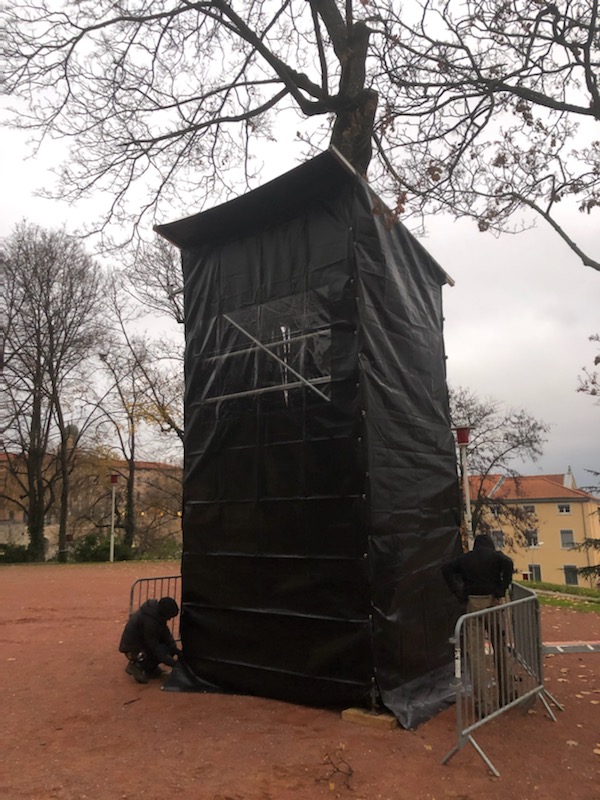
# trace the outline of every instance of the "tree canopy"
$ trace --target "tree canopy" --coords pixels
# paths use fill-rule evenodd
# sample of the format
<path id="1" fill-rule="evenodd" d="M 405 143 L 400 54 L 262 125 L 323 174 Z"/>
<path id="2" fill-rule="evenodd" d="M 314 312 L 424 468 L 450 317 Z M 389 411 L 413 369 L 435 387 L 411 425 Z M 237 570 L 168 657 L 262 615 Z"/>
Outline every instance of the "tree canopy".
<path id="1" fill-rule="evenodd" d="M 443 210 L 474 219 L 480 230 L 498 232 L 531 224 L 530 210 L 543 218 L 586 265 L 600 270 L 600 254 L 586 252 L 567 225 L 563 209 L 574 204 L 585 214 L 597 214 L 600 203 L 600 143 L 597 134 L 600 118 L 598 1 L 594 0 L 506 0 L 417 0 L 403 7 L 394 0 L 198 0 L 39 0 L 35 3 L 15 0 L 7 14 L 7 85 L 19 104 L 15 123 L 40 135 L 71 139 L 74 147 L 60 174 L 59 195 L 71 200 L 100 189 L 110 201 L 103 222 L 155 214 L 158 201 L 193 193 L 195 206 L 209 198 L 222 200 L 233 189 L 232 176 L 256 179 L 257 144 L 275 136 L 277 124 L 287 112 L 311 124 L 294 123 L 307 153 L 331 144 L 405 216 Z"/>
<path id="2" fill-rule="evenodd" d="M 87 378 L 85 364 L 90 349 L 101 334 L 100 320 L 103 284 L 99 267 L 85 251 L 81 242 L 68 235 L 64 229 L 50 231 L 25 222 L 17 226 L 5 241 L 5 355 L 3 397 L 4 409 L 2 450 L 8 470 L 21 491 L 12 493 L 9 500 L 25 510 L 30 537 L 30 553 L 34 559 L 43 557 L 44 516 L 56 501 L 55 492 L 61 491 L 60 545 L 64 549 L 70 471 L 79 431 L 70 424 L 70 415 L 81 385 Z"/>
<path id="3" fill-rule="evenodd" d="M 583 374 L 580 378 L 578 390 L 594 398 L 596 403 L 599 404 L 598 398 L 600 394 L 600 377 L 598 371 L 583 367 Z M 585 490 L 597 496 L 600 492 L 600 470 L 588 469 L 588 471 L 592 477 L 592 485 L 585 487 Z M 596 538 L 587 536 L 578 549 L 590 551 L 595 550 L 600 550 L 600 538 Z M 585 577 L 595 577 L 600 579 L 600 563 L 579 569 L 579 573 Z M 589 337 L 591 341 L 600 342 L 600 334 L 595 334 Z M 600 366 L 600 354 L 597 354 L 594 359 L 594 367 Z M 600 506 L 596 513 L 600 519 Z"/>
<path id="4" fill-rule="evenodd" d="M 583 366 L 582 373 L 579 378 L 579 384 L 577 391 L 582 392 L 596 398 L 600 397 L 600 376 L 597 370 L 593 370 Z M 600 334 L 594 334 L 589 337 L 590 341 L 600 343 Z M 600 352 L 594 357 L 594 367 L 600 366 Z M 595 401 L 600 403 L 600 400 Z"/>
<path id="5" fill-rule="evenodd" d="M 498 475 L 514 477 L 518 483 L 519 472 L 513 464 L 528 459 L 535 461 L 542 455 L 549 427 L 545 422 L 538 420 L 523 409 L 505 407 L 501 402 L 490 398 L 483 399 L 469 389 L 460 387 L 450 390 L 449 394 L 452 423 L 457 426 L 468 426 L 470 430 L 468 452 L 471 490 L 475 489 L 472 501 L 472 525 L 474 533 L 490 533 L 503 524 L 507 524 L 514 532 L 518 543 L 525 542 L 526 532 L 535 524 L 535 520 L 523 507 L 489 498 L 487 494 L 490 478 Z"/>
<path id="6" fill-rule="evenodd" d="M 67 560 L 69 536 L 86 531 L 100 532 L 106 523 L 108 475 L 117 469 L 124 477 L 122 512 L 118 522 L 125 548 L 154 546 L 154 533 L 165 525 L 173 532 L 175 499 L 181 491 L 179 469 L 167 466 L 178 462 L 183 431 L 183 379 L 179 349 L 166 338 L 163 330 L 154 342 L 142 330 L 135 286 L 128 292 L 123 274 L 108 274 L 87 253 L 80 238 L 67 234 L 66 229 L 49 230 L 24 220 L 4 239 L 0 267 L 4 290 L 3 363 L 1 400 L 3 438 L 0 447 L 0 518 L 6 508 L 18 536 L 26 526 L 29 559 L 44 559 L 46 531 L 56 525 L 59 561 Z M 178 305 L 165 298 L 164 312 L 179 315 Z M 136 285 L 144 281 L 145 260 L 141 259 L 141 271 L 130 278 Z M 139 466 L 159 454 L 161 461 L 145 472 Z M 142 299 L 147 291 L 158 292 L 160 281 L 142 287 Z M 135 513 L 141 483 L 143 487 L 140 514 Z M 158 246 L 156 258 L 165 258 L 164 248 Z M 163 279 L 169 282 L 169 273 L 166 262 Z M 153 316 L 161 306 L 149 308 Z"/>

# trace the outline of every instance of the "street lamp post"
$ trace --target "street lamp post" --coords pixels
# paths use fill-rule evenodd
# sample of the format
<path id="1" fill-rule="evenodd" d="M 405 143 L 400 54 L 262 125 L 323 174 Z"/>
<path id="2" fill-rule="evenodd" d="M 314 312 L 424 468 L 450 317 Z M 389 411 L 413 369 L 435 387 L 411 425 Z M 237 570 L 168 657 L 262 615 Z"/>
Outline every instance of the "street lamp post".
<path id="1" fill-rule="evenodd" d="M 464 522 L 467 534 L 468 549 L 472 550 L 474 541 L 472 523 L 472 518 L 470 498 L 469 479 L 467 460 L 467 448 L 469 441 L 469 437 L 470 427 L 465 425 L 455 427 L 457 444 L 459 449 L 461 468 L 463 489 L 464 507 Z"/>
<path id="2" fill-rule="evenodd" d="M 113 473 L 110 477 L 112 493 L 111 512 L 111 521 L 110 544 L 110 551 L 109 558 L 110 564 L 114 562 L 115 527 L 115 503 L 117 475 Z"/>

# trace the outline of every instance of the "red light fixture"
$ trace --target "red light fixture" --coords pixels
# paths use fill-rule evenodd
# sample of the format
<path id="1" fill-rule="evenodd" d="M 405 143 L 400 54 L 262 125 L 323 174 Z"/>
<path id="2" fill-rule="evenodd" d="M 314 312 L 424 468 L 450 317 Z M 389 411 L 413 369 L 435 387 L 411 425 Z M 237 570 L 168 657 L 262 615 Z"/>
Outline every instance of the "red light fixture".
<path id="1" fill-rule="evenodd" d="M 455 428 L 457 443 L 460 446 L 464 446 L 468 445 L 469 441 L 470 426 L 461 426 Z"/>

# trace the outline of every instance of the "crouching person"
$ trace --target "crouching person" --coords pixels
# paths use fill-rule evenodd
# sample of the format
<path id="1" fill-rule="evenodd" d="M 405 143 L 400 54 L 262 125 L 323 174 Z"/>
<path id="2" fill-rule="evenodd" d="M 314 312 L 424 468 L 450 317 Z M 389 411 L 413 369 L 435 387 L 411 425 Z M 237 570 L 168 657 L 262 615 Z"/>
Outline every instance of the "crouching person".
<path id="1" fill-rule="evenodd" d="M 172 667 L 176 664 L 175 656 L 179 656 L 180 652 L 166 623 L 180 612 L 177 603 L 172 597 L 164 597 L 159 600 L 154 599 L 146 600 L 137 611 L 131 614 L 123 632 L 119 646 L 119 651 L 125 654 L 128 660 L 125 671 L 139 683 L 148 683 L 149 678 L 159 677 L 162 672 L 158 666 L 162 663 Z"/>

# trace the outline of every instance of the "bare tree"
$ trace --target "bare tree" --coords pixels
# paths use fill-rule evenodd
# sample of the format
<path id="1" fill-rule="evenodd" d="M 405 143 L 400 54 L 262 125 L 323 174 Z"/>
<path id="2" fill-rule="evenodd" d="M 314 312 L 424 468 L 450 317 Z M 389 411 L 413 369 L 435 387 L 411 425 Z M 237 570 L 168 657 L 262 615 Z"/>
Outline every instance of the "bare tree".
<path id="1" fill-rule="evenodd" d="M 582 375 L 579 376 L 579 384 L 576 390 L 594 398 L 594 402 L 600 406 L 600 375 L 596 369 L 600 364 L 600 352 L 594 358 L 593 364 L 595 369 L 582 367 Z M 584 490 L 594 494 L 600 493 L 600 471 L 592 469 L 585 470 L 591 474 L 593 482 L 590 486 L 582 487 Z M 594 334 L 589 337 L 590 342 L 600 343 L 600 334 Z M 600 508 L 597 513 L 600 515 Z M 596 546 L 600 549 L 600 545 Z"/>
<path id="2" fill-rule="evenodd" d="M 386 97 L 388 125 L 394 130 L 391 136 L 376 135 L 381 156 L 396 179 L 400 206 L 410 200 L 422 210 L 450 210 L 457 216 L 474 218 L 480 230 L 505 231 L 519 211 L 532 210 L 547 223 L 586 265 L 600 270 L 600 256 L 583 251 L 565 225 L 561 209 L 572 198 L 581 212 L 589 215 L 600 206 L 600 145 L 597 140 L 600 106 L 599 6 L 597 0 L 571 0 L 567 2 L 474 0 L 458 3 L 447 0 L 417 0 L 410 15 L 399 5 L 390 4 L 385 22 L 387 34 L 382 62 L 392 87 Z"/>
<path id="3" fill-rule="evenodd" d="M 143 344 L 139 343 L 140 351 L 133 358 L 128 349 L 118 344 L 109 344 L 99 356 L 112 383 L 110 388 L 103 397 L 102 406 L 106 421 L 112 430 L 113 436 L 116 441 L 116 453 L 124 465 L 125 493 L 124 512 L 117 526 L 123 529 L 123 544 L 129 549 L 133 547 L 136 531 L 136 505 L 135 482 L 136 462 L 140 429 L 143 419 L 143 393 L 141 389 L 137 360 L 143 357 L 141 351 Z"/>
<path id="4" fill-rule="evenodd" d="M 558 202 L 572 198 L 586 215 L 597 211 L 600 198 L 600 149 L 594 135 L 600 116 L 598 85 L 598 1 L 576 0 L 560 4 L 523 0 L 497 4 L 494 0 L 418 0 L 406 7 L 393 0 L 201 0 L 40 0 L 35 4 L 14 0 L 7 17 L 7 82 L 19 105 L 15 123 L 40 135 L 72 139 L 72 154 L 60 173 L 59 195 L 73 200 L 99 188 L 110 201 L 103 222 L 155 212 L 160 197 L 169 203 L 178 191 L 200 206 L 205 199 L 226 196 L 232 188 L 230 176 L 241 172 L 252 182 L 256 143 L 273 137 L 274 121 L 291 111 L 293 120 L 310 120 L 300 137 L 311 151 L 329 141 L 363 175 L 368 171 L 377 191 L 389 192 L 399 213 L 408 214 L 442 209 L 475 219 L 481 230 L 499 231 L 519 227 L 518 212 L 531 210 L 543 218 L 586 265 L 600 270 L 598 255 L 588 254 L 565 227 Z M 129 192 L 142 186 L 148 198 L 141 209 L 128 207 Z"/>
<path id="5" fill-rule="evenodd" d="M 122 286 L 143 309 L 143 314 L 154 313 L 173 320 L 179 325 L 184 324 L 183 291 L 183 278 L 180 251 L 163 238 L 157 238 L 150 244 L 141 242 L 130 252 L 125 271 L 126 280 Z"/>
<path id="6" fill-rule="evenodd" d="M 473 533 L 490 533 L 506 524 L 515 532 L 518 540 L 525 542 L 525 532 L 536 526 L 535 517 L 518 505 L 490 496 L 491 478 L 501 476 L 514 478 L 518 491 L 518 473 L 513 462 L 527 458 L 535 460 L 542 454 L 549 426 L 533 417 L 523 410 L 506 408 L 497 400 L 480 398 L 472 391 L 460 387 L 450 390 L 450 403 L 452 423 L 457 426 L 465 425 L 470 428 L 468 454 L 472 507 Z"/>
<path id="7" fill-rule="evenodd" d="M 124 468 L 124 511 L 118 525 L 123 531 L 123 543 L 129 550 L 133 547 L 138 534 L 139 522 L 136 507 L 136 475 L 141 450 L 153 449 L 149 441 L 157 430 L 161 438 L 161 462 L 166 460 L 165 452 L 175 440 L 175 460 L 180 453 L 183 430 L 183 400 L 181 364 L 165 357 L 171 367 L 163 368 L 158 353 L 161 347 L 134 329 L 138 319 L 123 288 L 123 279 L 114 273 L 111 279 L 111 289 L 106 295 L 106 307 L 111 319 L 112 333 L 98 354 L 108 381 L 98 405 L 103 410 L 104 422 L 99 427 L 112 430 L 108 437 L 114 444 L 114 453 Z M 165 436 L 172 433 L 176 435 L 165 445 Z"/>
<path id="8" fill-rule="evenodd" d="M 136 309 L 141 323 L 152 320 L 152 327 L 156 332 L 157 314 L 162 321 L 159 335 L 144 339 L 144 360 L 139 360 L 137 365 L 144 387 L 146 398 L 146 419 L 157 427 L 162 434 L 173 432 L 182 442 L 183 438 L 183 398 L 184 390 L 183 371 L 184 339 L 182 326 L 184 321 L 183 294 L 183 280 L 180 251 L 163 239 L 157 239 L 150 244 L 139 242 L 135 249 L 128 251 L 125 270 L 119 282 L 122 292 L 127 294 L 133 299 L 132 312 Z M 121 312 L 118 326 L 124 341 L 128 341 L 126 324 Z M 136 358 L 136 349 L 130 348 L 131 355 Z"/>
<path id="9" fill-rule="evenodd" d="M 59 509 L 59 555 L 66 560 L 66 533 L 70 470 L 78 433 L 69 422 L 69 405 L 73 400 L 91 345 L 97 340 L 101 279 L 99 268 L 86 253 L 81 242 L 67 235 L 64 230 L 49 231 L 32 224 L 21 223 L 5 241 L 7 317 L 5 351 L 5 371 L 7 407 L 7 422 L 3 445 L 12 477 L 21 488 L 20 495 L 13 494 L 9 500 L 19 503 L 26 513 L 30 540 L 30 556 L 36 560 L 44 558 L 44 517 L 53 504 Z"/>
<path id="10" fill-rule="evenodd" d="M 600 405 L 600 401 L 598 398 L 600 394 L 600 377 L 597 371 L 585 367 L 582 368 L 583 374 L 579 381 L 578 391 L 585 393 L 594 398 L 596 403 Z M 585 537 L 582 543 L 576 548 L 587 552 L 594 551 L 600 551 L 600 538 L 590 537 Z M 592 469 L 588 469 L 593 481 L 591 485 L 584 487 L 584 490 L 596 495 L 600 494 L 600 471 Z M 590 578 L 594 577 L 600 580 L 600 564 L 595 564 L 580 568 L 578 571 L 581 576 Z M 600 334 L 595 334 L 590 337 L 590 341 L 600 342 Z M 597 354 L 594 359 L 594 367 L 600 366 L 600 354 Z M 600 507 L 597 507 L 595 514 L 600 518 Z"/>
<path id="11" fill-rule="evenodd" d="M 184 321 L 183 294 L 183 279 L 180 251 L 163 239 L 157 239 L 152 244 L 138 243 L 126 267 L 121 285 L 137 305 L 141 319 L 151 316 L 155 327 L 156 315 L 164 318 L 166 324 L 161 325 L 161 335 L 145 342 L 144 361 L 137 364 L 144 382 L 146 399 L 146 418 L 163 433 L 173 432 L 181 443 L 183 439 L 183 397 L 184 393 L 183 366 L 184 339 L 182 326 Z M 130 352 L 135 358 L 135 349 Z M 171 331 L 174 321 L 176 329 Z"/>
<path id="12" fill-rule="evenodd" d="M 140 471 L 144 486 L 142 493 L 143 510 L 138 531 L 138 554 L 142 556 L 147 554 L 160 552 L 169 553 L 181 547 L 182 470 L 181 466 L 162 462 L 151 464 L 151 469 Z"/>
<path id="13" fill-rule="evenodd" d="M 38 5 L 16 2 L 7 14 L 8 89 L 31 106 L 31 114 L 19 113 L 19 126 L 75 140 L 71 155 L 61 174 L 61 196 L 75 199 L 92 187 L 110 189 L 110 216 L 120 216 L 128 189 L 137 181 L 153 184 L 146 209 L 154 207 L 158 195 L 168 196 L 177 187 L 187 194 L 192 186 L 198 199 L 224 190 L 227 169 L 243 167 L 250 173 L 251 145 L 254 139 L 269 137 L 272 116 L 291 106 L 302 116 L 333 118 L 332 143 L 363 173 L 370 160 L 372 131 L 378 91 L 366 85 L 366 62 L 370 33 L 362 12 L 356 20 L 351 1 L 341 11 L 334 0 L 248 2 L 236 8 L 226 0 L 192 3 L 175 1 L 102 0 L 98 3 L 43 0 Z"/>
<path id="14" fill-rule="evenodd" d="M 163 435 L 171 433 L 175 435 L 179 444 L 183 443 L 184 431 L 183 407 L 184 391 L 183 360 L 175 345 L 152 342 L 146 342 L 143 352 L 143 359 L 137 349 L 132 351 L 132 356 L 135 360 L 144 396 L 144 417 L 147 423 L 151 424 Z"/>
<path id="15" fill-rule="evenodd" d="M 587 367 L 582 367 L 582 371 L 583 375 L 579 377 L 579 384 L 577 391 L 587 394 L 595 398 L 600 397 L 600 376 L 597 370 L 588 369 Z M 595 334 L 589 337 L 590 341 L 600 343 L 600 334 Z M 600 366 L 600 352 L 594 357 L 594 367 Z M 600 398 L 595 401 L 600 404 Z"/>
<path id="16" fill-rule="evenodd" d="M 115 456 L 115 449 L 104 442 L 95 446 L 90 443 L 85 448 L 81 448 L 72 480 L 74 490 L 70 526 L 75 535 L 76 551 L 88 542 L 100 543 L 108 560 L 108 532 L 111 527 L 112 515 L 112 496 L 110 475 L 120 476 L 125 480 L 117 481 L 115 496 L 115 529 L 119 532 L 124 532 L 127 519 L 128 497 L 127 477 L 129 472 L 128 462 Z M 175 552 L 181 543 L 181 521 L 182 472 L 180 464 L 162 461 L 135 462 L 135 509 L 136 517 L 134 547 L 137 556 Z M 118 557 L 131 554 L 131 548 L 126 548 L 119 538 L 115 552 Z"/>

